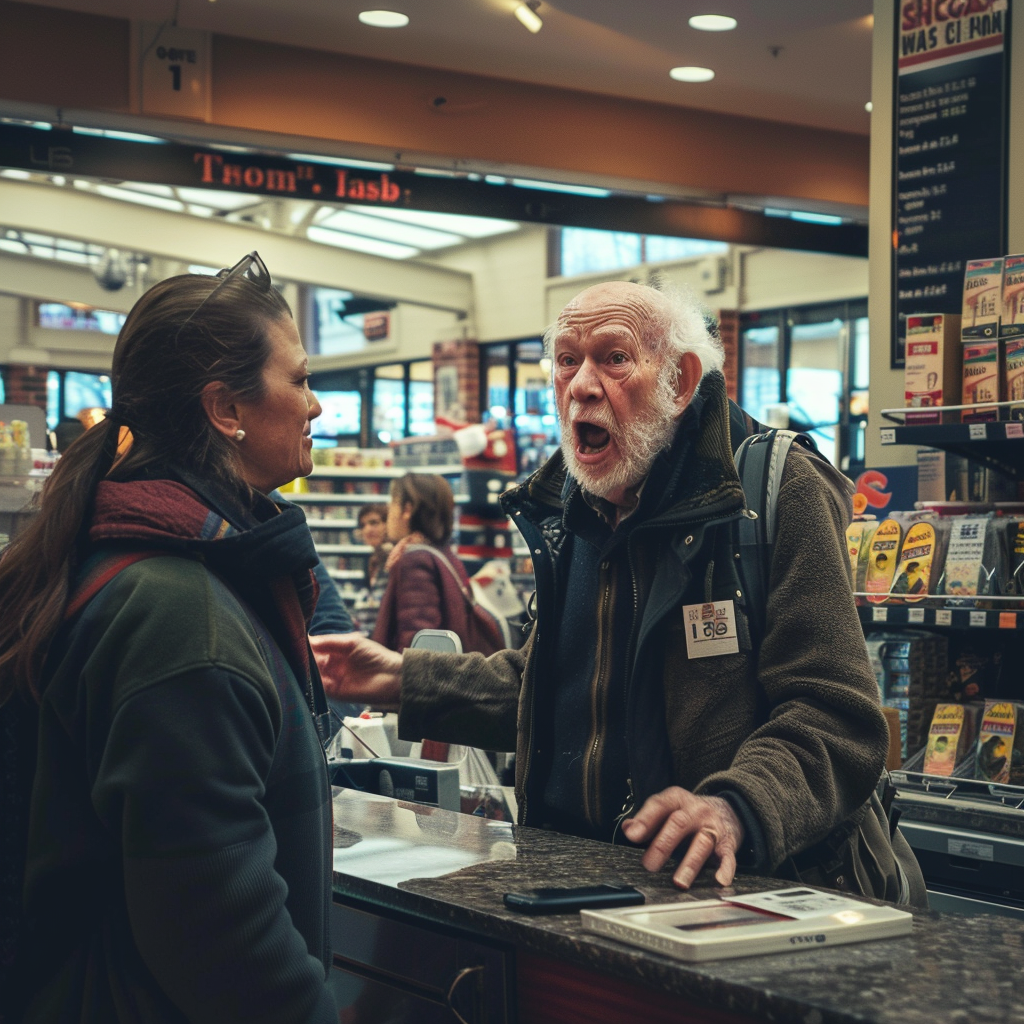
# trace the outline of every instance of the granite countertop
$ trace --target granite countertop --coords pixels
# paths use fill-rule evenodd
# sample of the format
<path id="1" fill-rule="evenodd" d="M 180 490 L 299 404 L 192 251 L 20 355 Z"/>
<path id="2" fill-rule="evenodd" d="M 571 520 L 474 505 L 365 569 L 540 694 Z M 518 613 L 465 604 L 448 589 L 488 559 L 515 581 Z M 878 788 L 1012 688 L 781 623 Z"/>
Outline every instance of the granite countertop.
<path id="1" fill-rule="evenodd" d="M 526 917 L 503 907 L 502 894 L 510 890 L 619 881 L 637 886 L 651 903 L 707 898 L 722 892 L 708 875 L 701 876 L 691 895 L 674 888 L 667 870 L 653 876 L 642 868 L 639 851 L 341 789 L 335 792 L 335 893 L 446 925 L 537 954 L 556 958 L 737 1014 L 814 1024 L 935 1024 L 1024 1023 L 1024 923 L 1001 917 L 916 913 L 912 936 L 782 954 L 690 964 L 582 932 L 577 914 Z M 778 887 L 780 882 L 743 876 L 730 891 L 743 893 Z"/>

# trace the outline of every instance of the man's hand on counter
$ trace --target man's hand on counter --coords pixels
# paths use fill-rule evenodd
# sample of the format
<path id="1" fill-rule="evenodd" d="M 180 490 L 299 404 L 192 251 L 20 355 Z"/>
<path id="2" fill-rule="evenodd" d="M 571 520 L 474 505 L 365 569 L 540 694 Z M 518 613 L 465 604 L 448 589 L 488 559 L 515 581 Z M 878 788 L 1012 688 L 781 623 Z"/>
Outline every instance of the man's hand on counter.
<path id="1" fill-rule="evenodd" d="M 357 633 L 310 635 L 309 641 L 322 677 L 325 691 L 329 697 L 337 700 L 368 704 L 383 710 L 397 710 L 400 702 L 402 661 L 401 655 Z"/>
<path id="2" fill-rule="evenodd" d="M 731 885 L 736 871 L 736 854 L 744 839 L 744 827 L 730 805 L 724 798 L 698 796 L 680 787 L 670 787 L 648 799 L 634 817 L 623 822 L 622 830 L 632 843 L 649 845 L 641 863 L 651 872 L 659 871 L 680 845 L 689 838 L 689 846 L 673 876 L 674 884 L 687 890 L 709 857 L 716 856 L 719 866 L 714 878 L 722 886 Z"/>

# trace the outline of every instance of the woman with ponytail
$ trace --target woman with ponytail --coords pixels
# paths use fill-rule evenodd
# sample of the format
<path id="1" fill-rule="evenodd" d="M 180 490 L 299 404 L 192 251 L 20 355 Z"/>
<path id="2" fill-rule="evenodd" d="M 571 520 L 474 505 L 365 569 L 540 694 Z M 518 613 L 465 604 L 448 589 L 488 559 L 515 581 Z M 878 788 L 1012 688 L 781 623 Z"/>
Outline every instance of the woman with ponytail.
<path id="1" fill-rule="evenodd" d="M 113 401 L 106 419 L 70 445 L 47 483 L 38 513 L 0 557 L 0 720 L 5 730 L 3 786 L 0 1019 L 46 1022 L 335 1022 L 338 1016 L 326 982 L 331 956 L 327 938 L 332 860 L 330 789 L 321 748 L 326 705 L 306 635 L 318 588 L 311 570 L 317 560 L 301 508 L 267 497 L 277 486 L 312 471 L 310 424 L 321 410 L 308 386 L 305 354 L 290 312 L 257 253 L 215 276 L 185 275 L 156 284 L 135 304 L 119 335 L 113 357 Z M 13 868 L 20 905 L 8 899 Z M 8 736 L 23 740 L 12 755 Z"/>

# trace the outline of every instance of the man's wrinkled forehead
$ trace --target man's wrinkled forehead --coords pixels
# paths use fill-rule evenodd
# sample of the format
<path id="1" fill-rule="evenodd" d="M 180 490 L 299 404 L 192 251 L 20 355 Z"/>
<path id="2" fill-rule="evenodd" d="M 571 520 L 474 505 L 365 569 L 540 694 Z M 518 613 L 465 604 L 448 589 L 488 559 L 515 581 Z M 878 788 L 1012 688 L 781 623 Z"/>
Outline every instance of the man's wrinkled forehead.
<path id="1" fill-rule="evenodd" d="M 638 291 L 598 289 L 585 292 L 571 300 L 558 316 L 556 323 L 556 341 L 564 338 L 584 336 L 596 332 L 626 332 L 641 340 L 649 338 L 658 319 L 654 304 L 649 297 Z"/>

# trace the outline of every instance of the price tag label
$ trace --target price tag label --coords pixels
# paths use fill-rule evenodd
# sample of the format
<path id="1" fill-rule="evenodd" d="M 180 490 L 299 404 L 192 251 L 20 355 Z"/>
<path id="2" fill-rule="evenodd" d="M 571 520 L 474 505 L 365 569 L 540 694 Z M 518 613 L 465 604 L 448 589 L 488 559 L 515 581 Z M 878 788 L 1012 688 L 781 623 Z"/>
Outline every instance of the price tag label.
<path id="1" fill-rule="evenodd" d="M 987 623 L 987 615 L 985 611 L 971 611 L 969 615 L 969 623 L 971 627 L 985 627 Z"/>
<path id="2" fill-rule="evenodd" d="M 1005 436 L 1007 439 L 1018 438 L 1024 438 L 1024 423 L 1020 422 L 1007 422 L 1005 425 Z"/>
<path id="3" fill-rule="evenodd" d="M 1000 629 L 1016 629 L 1017 625 L 1017 614 L 1014 612 L 1000 612 L 998 623 Z"/>
<path id="4" fill-rule="evenodd" d="M 687 654 L 690 659 L 739 653 L 734 601 L 729 601 L 683 606 L 684 627 L 686 631 Z"/>
<path id="5" fill-rule="evenodd" d="M 875 622 L 886 622 L 888 618 L 888 609 L 883 607 L 874 607 L 872 615 L 872 620 Z"/>
<path id="6" fill-rule="evenodd" d="M 923 623 L 925 620 L 925 610 L 922 608 L 913 608 L 908 610 L 908 623 Z"/>
<path id="7" fill-rule="evenodd" d="M 880 430 L 880 441 L 882 445 L 890 444 L 894 444 L 896 440 L 895 429 L 893 428 L 884 428 Z"/>
<path id="8" fill-rule="evenodd" d="M 940 609 L 935 611 L 935 621 L 936 625 L 952 625 L 952 611 L 948 609 Z"/>
<path id="9" fill-rule="evenodd" d="M 969 436 L 971 440 L 985 440 L 987 436 L 986 425 L 985 423 L 971 423 L 969 426 Z"/>

